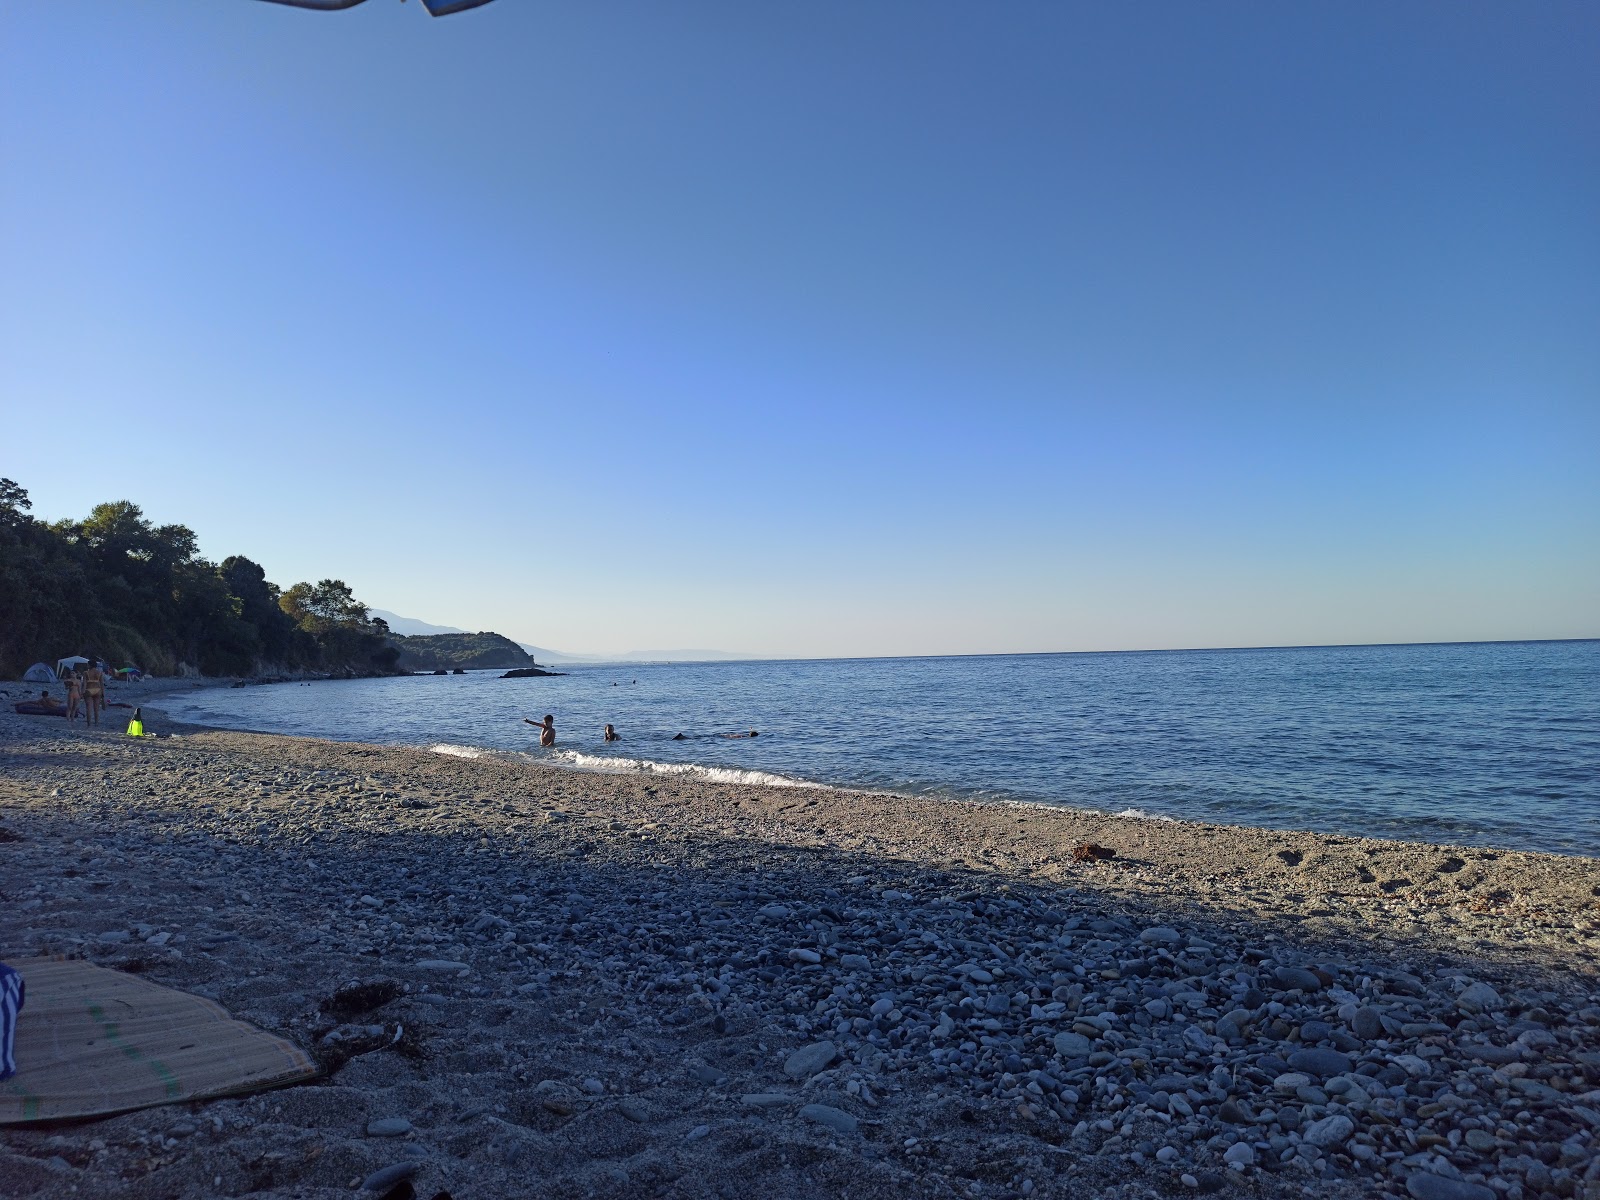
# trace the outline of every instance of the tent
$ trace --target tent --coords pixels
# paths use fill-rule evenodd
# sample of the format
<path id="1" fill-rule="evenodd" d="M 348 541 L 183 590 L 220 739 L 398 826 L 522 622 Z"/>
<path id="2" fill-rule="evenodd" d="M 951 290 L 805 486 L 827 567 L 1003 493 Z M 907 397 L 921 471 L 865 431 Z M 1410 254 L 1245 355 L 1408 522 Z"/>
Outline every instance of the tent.
<path id="1" fill-rule="evenodd" d="M 51 683 L 56 681 L 56 676 L 48 665 L 42 662 L 33 664 L 22 677 L 23 681 L 32 682 Z"/>
<path id="2" fill-rule="evenodd" d="M 81 656 L 72 656 L 57 661 L 55 674 L 59 677 L 63 677 L 74 667 L 88 664 L 90 660 Z"/>

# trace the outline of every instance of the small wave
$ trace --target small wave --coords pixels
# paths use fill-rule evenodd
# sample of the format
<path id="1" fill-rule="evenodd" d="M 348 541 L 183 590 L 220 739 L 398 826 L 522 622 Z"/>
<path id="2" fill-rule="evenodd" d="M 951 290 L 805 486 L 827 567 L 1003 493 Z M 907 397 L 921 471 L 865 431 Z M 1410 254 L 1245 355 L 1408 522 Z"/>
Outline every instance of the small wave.
<path id="1" fill-rule="evenodd" d="M 552 756 L 555 761 L 576 769 L 618 774 L 629 773 L 687 777 L 715 782 L 762 786 L 827 788 L 823 785 L 760 771 L 718 767 L 689 763 L 667 763 L 644 759 L 590 755 L 575 751 L 561 751 Z"/>
<path id="2" fill-rule="evenodd" d="M 479 748 L 446 743 L 439 743 L 428 747 L 429 752 L 466 759 L 475 759 L 483 757 L 486 752 Z"/>
<path id="3" fill-rule="evenodd" d="M 1141 809 L 1131 807 L 1112 814 L 1114 817 L 1162 821 L 1176 824 L 1176 819 L 1170 816 L 1149 813 Z"/>

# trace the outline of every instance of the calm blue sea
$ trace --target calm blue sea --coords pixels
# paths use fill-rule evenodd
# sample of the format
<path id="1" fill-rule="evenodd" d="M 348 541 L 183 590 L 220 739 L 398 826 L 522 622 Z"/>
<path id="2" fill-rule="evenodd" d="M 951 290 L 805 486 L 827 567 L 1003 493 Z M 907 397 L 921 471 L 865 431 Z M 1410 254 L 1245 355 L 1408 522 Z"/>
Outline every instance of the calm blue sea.
<path id="1" fill-rule="evenodd" d="M 1600 855 L 1600 641 L 1585 641 L 573 667 L 564 678 L 501 680 L 496 672 L 198 691 L 161 700 L 174 717 L 213 725 L 362 741 L 523 753 L 578 769 L 692 774 L 755 782 L 800 781 L 977 799 L 1013 799 L 1217 822 Z M 544 752 L 522 717 L 555 714 L 559 746 Z M 759 739 L 728 740 L 715 734 L 754 728 Z M 609 721 L 624 739 L 608 747 L 600 736 Z"/>

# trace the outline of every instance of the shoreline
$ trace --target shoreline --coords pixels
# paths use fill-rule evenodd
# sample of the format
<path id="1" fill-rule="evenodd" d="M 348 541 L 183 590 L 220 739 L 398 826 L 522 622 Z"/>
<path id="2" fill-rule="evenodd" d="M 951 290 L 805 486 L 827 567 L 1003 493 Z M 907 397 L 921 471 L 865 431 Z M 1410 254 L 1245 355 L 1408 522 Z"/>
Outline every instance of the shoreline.
<path id="1" fill-rule="evenodd" d="M 988 789 L 963 789 L 950 785 L 936 785 L 914 791 L 843 782 L 829 782 L 762 768 L 653 758 L 643 749 L 635 756 L 599 747 L 559 747 L 553 756 L 499 746 L 429 740 L 425 742 L 386 742 L 373 744 L 524 762 L 558 770 L 660 780 L 675 779 L 738 786 L 773 786 L 817 789 L 866 796 L 924 799 L 932 802 L 983 805 L 1010 805 L 1096 817 L 1147 821 L 1261 832 L 1285 837 L 1309 835 L 1405 845 L 1427 845 L 1469 852 L 1545 854 L 1561 858 L 1583 859 L 1596 857 L 1568 848 L 1526 848 L 1494 840 L 1491 833 L 1484 831 L 1479 841 L 1423 841 L 1399 834 L 1358 832 L 1328 824 L 1300 827 L 1253 823 L 1249 820 L 1229 821 L 1150 812 L 1140 805 L 1092 807 L 1071 800 Z M 245 726 L 233 727 L 191 722 L 190 727 L 274 736 L 323 738 L 324 734 L 304 734 Z M 215 679 L 193 686 L 192 690 L 243 686 L 240 680 Z M 253 686 L 281 682 L 352 682 L 348 680 L 266 680 L 245 681 Z M 192 689 L 176 679 L 158 691 L 162 695 Z M 631 765 L 611 767 L 599 764 L 613 761 Z M 326 740 L 344 742 L 348 739 L 333 737 Z"/>
<path id="2" fill-rule="evenodd" d="M 524 1195 L 530 1170 L 548 1196 L 1049 1196 L 1183 1194 L 1402 1196 L 1418 1174 L 1463 1197 L 1586 1193 L 1600 1105 L 1600 865 L 1595 859 L 1117 816 L 1011 801 L 972 801 L 579 770 L 540 763 L 178 725 L 147 708 L 153 740 L 0 714 L 0 820 L 13 902 L 0 911 L 0 953 L 70 952 L 219 1000 L 235 1015 L 326 1055 L 328 996 L 351 981 L 395 980 L 398 997 L 356 1021 L 406 1026 L 415 1043 L 356 1055 L 310 1086 L 194 1106 L 192 1115 L 161 1108 L 57 1130 L 6 1130 L 0 1172 L 28 1194 L 344 1196 L 369 1173 L 400 1161 L 419 1163 L 418 1189 L 479 1197 Z M 1115 850 L 1112 860 L 1073 862 L 1080 842 Z M 368 1134 L 368 1120 L 406 1124 L 397 1140 Z"/>

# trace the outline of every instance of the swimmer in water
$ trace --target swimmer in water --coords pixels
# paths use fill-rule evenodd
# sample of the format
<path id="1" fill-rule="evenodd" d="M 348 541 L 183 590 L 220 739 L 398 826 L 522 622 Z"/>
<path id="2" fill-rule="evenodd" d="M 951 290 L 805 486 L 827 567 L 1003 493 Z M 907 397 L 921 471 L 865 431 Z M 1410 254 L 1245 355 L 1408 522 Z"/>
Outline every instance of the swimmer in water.
<path id="1" fill-rule="evenodd" d="M 759 736 L 759 731 L 751 730 L 747 732 L 726 733 L 721 735 L 726 738 L 754 738 Z"/>
<path id="2" fill-rule="evenodd" d="M 619 736 L 616 732 L 613 725 L 607 724 L 604 728 L 604 741 L 608 742 L 614 742 L 620 740 Z"/>
<path id="3" fill-rule="evenodd" d="M 542 723 L 536 722 L 524 717 L 524 722 L 532 725 L 540 730 L 539 739 L 541 746 L 547 748 L 554 746 L 556 736 L 553 715 L 545 714 Z"/>

